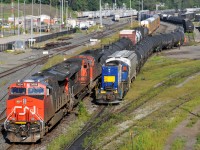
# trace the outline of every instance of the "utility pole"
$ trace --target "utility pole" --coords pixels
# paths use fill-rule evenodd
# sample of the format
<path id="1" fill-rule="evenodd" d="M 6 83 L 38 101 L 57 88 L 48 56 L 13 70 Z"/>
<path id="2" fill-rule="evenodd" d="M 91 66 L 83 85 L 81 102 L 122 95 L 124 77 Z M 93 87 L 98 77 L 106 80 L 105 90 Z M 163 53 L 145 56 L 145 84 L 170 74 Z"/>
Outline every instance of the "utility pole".
<path id="1" fill-rule="evenodd" d="M 50 26 L 49 29 L 51 29 L 51 0 L 50 1 L 50 24 L 49 22 Z"/>
<path id="2" fill-rule="evenodd" d="M 62 20 L 61 18 L 63 17 L 61 17 L 62 13 L 62 9 L 61 4 L 62 1 L 60 0 L 60 33 L 62 29 L 61 30 Z"/>
<path id="3" fill-rule="evenodd" d="M 13 0 L 11 2 L 11 10 L 12 16 L 14 19 L 14 36 L 15 34 L 15 19 L 14 8 L 14 4 Z"/>
<path id="4" fill-rule="evenodd" d="M 2 24 L 4 24 L 4 6 L 3 9 L 3 19 Z M 3 34 L 2 34 L 4 37 L 4 28 L 3 30 Z"/>
<path id="5" fill-rule="evenodd" d="M 25 8 L 25 0 L 24 1 L 24 13 L 23 11 L 24 19 L 24 35 L 26 32 L 26 21 Z"/>
<path id="6" fill-rule="evenodd" d="M 19 26 L 19 0 L 18 1 L 18 38 L 20 33 Z"/>
<path id="7" fill-rule="evenodd" d="M 131 4 L 131 0 L 130 1 L 130 5 L 131 17 L 131 28 L 132 26 L 132 9 Z"/>
<path id="8" fill-rule="evenodd" d="M 68 1 L 66 1 L 66 7 L 67 5 L 66 12 L 66 25 L 68 31 L 67 18 L 68 20 Z"/>
<path id="9" fill-rule="evenodd" d="M 58 11 L 57 2 L 56 5 L 56 16 L 58 19 Z"/>
<path id="10" fill-rule="evenodd" d="M 40 1 L 40 38 L 41 36 L 41 0 Z"/>
<path id="11" fill-rule="evenodd" d="M 1 22 L 3 27 L 3 18 L 4 20 L 3 15 L 4 17 L 3 12 L 3 5 L 2 0 L 1 1 L 1 15 L 2 21 Z M 1 30 L 1 37 L 3 37 L 2 27 Z M 3 28 L 3 30 L 4 30 L 4 29 Z"/>
<path id="12" fill-rule="evenodd" d="M 32 1 L 32 10 L 31 23 L 31 46 L 32 48 L 32 44 L 33 40 L 32 42 L 33 38 L 33 0 Z"/>
<path id="13" fill-rule="evenodd" d="M 141 14 L 140 9 L 140 0 L 139 1 L 139 12 L 138 10 L 139 14 L 138 13 L 139 17 L 138 15 L 139 19 L 138 17 L 139 22 L 139 26 L 141 26 L 141 18 L 140 14 L 141 16 L 140 12 Z"/>
<path id="14" fill-rule="evenodd" d="M 143 9 L 143 0 L 142 1 L 142 11 Z"/>
<path id="15" fill-rule="evenodd" d="M 63 0 L 62 1 L 62 25 L 63 23 Z"/>
<path id="16" fill-rule="evenodd" d="M 100 27 L 103 27 L 102 22 L 102 13 L 101 0 L 99 1 L 100 9 Z"/>

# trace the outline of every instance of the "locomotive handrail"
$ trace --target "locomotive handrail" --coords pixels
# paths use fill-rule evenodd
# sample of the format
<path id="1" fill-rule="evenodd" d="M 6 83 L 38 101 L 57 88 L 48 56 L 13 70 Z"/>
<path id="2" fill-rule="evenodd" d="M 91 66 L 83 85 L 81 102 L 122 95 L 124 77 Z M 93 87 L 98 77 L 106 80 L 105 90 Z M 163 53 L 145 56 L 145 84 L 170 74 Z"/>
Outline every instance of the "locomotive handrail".
<path id="1" fill-rule="evenodd" d="M 12 111 L 8 116 L 4 122 L 4 129 L 6 129 L 6 123 L 9 117 L 13 114 L 14 110 L 14 108 Z"/>

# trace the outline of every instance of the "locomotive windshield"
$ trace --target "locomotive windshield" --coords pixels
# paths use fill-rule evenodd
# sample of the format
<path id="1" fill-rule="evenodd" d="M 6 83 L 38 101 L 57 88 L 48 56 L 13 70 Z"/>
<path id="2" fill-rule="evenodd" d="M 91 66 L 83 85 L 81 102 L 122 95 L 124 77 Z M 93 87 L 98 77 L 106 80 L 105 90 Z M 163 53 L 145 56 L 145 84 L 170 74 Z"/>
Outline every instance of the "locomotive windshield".
<path id="1" fill-rule="evenodd" d="M 44 89 L 40 87 L 41 88 L 28 88 L 28 95 L 44 95 Z"/>
<path id="2" fill-rule="evenodd" d="M 13 87 L 15 88 L 11 88 L 11 94 L 26 94 L 26 88 L 21 88 Z"/>

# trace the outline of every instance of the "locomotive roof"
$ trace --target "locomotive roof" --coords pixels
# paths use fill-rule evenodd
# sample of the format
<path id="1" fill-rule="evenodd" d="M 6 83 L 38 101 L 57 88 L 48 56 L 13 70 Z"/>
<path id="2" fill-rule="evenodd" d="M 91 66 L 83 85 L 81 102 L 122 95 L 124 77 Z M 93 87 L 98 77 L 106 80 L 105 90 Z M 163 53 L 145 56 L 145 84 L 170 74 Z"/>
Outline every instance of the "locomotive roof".
<path id="1" fill-rule="evenodd" d="M 72 58 L 70 59 L 65 61 L 46 70 L 39 74 L 41 77 L 42 76 L 52 76 L 56 78 L 58 82 L 59 81 L 62 81 L 66 79 L 67 77 L 71 77 L 72 75 L 80 70 L 81 66 L 82 60 L 78 58 Z M 37 76 L 38 74 L 34 74 Z"/>
<path id="2" fill-rule="evenodd" d="M 81 55 L 86 55 L 87 57 L 87 55 L 91 56 L 96 60 L 97 60 L 101 57 L 102 57 L 103 54 L 101 49 L 97 49 L 99 50 L 88 50 L 80 54 Z"/>
<path id="3" fill-rule="evenodd" d="M 110 57 L 108 58 L 116 57 L 120 58 L 121 57 L 127 58 L 134 53 L 136 52 L 133 51 L 123 50 L 121 51 L 117 51 L 111 55 L 107 57 Z"/>

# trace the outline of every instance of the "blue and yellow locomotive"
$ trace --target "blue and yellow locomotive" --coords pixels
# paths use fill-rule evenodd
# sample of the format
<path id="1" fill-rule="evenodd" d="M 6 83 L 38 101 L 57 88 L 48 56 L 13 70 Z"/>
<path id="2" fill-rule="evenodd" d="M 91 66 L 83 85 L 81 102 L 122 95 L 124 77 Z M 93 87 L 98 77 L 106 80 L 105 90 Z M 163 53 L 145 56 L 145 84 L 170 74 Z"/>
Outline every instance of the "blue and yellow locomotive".
<path id="1" fill-rule="evenodd" d="M 108 57 L 105 64 L 102 67 L 102 72 L 101 83 L 100 88 L 96 90 L 96 102 L 99 103 L 120 103 L 126 93 L 130 87 L 131 82 L 136 76 L 137 56 L 134 51 L 122 50 L 124 51 L 116 51 L 115 53 Z"/>

